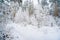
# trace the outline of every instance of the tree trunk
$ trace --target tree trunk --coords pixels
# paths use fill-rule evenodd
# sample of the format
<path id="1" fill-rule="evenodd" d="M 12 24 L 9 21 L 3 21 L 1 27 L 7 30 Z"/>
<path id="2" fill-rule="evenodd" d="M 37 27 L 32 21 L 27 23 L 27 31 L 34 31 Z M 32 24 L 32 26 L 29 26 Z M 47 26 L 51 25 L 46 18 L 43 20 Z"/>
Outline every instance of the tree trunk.
<path id="1" fill-rule="evenodd" d="M 56 16 L 57 18 L 58 14 L 58 9 L 57 2 L 55 2 L 55 7 L 54 16 Z"/>

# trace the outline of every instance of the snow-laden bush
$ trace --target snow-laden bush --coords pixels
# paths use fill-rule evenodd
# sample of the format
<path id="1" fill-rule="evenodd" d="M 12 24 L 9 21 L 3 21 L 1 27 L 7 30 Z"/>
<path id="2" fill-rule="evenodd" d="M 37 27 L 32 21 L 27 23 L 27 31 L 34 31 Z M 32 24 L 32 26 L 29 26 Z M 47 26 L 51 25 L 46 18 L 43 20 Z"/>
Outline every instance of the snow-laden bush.
<path id="1" fill-rule="evenodd" d="M 9 19 L 6 20 L 11 19 L 12 19 L 15 14 L 18 10 L 19 9 L 19 5 L 16 1 L 16 3 L 12 1 L 13 2 L 8 2 L 11 4 L 9 5 L 8 5 L 4 3 L 0 6 L 1 8 L 0 9 L 2 10 L 0 10 L 3 15 L 1 15 L 5 17 Z"/>
<path id="2" fill-rule="evenodd" d="M 9 7 L 10 12 L 11 10 L 10 15 L 11 19 L 13 20 L 17 11 L 19 10 L 19 6 L 18 2 L 14 3 L 16 2 L 10 2 L 11 5 Z"/>
<path id="3" fill-rule="evenodd" d="M 33 3 L 31 2 L 26 1 L 24 5 L 23 3 L 22 7 L 21 5 L 19 10 L 16 14 L 17 16 L 15 17 L 19 17 L 18 18 L 14 20 L 20 19 L 20 21 L 26 20 L 26 21 L 30 19 L 29 18 L 32 14 L 33 16 L 34 8 Z M 29 19 L 27 19 L 27 18 L 28 18 Z M 24 20 L 22 20 L 22 19 L 23 19 Z"/>
<path id="4" fill-rule="evenodd" d="M 0 32 L 1 36 L 0 34 L 0 40 L 6 40 L 4 39 L 9 38 L 8 35 L 9 35 L 7 31 L 6 33 L 7 29 L 6 31 L 6 24 L 7 24 L 12 21 L 14 17 L 16 12 L 18 11 L 19 5 L 17 2 L 15 4 L 13 1 L 8 3 L 11 5 L 9 5 L 6 3 L 4 3 L 0 4 Z"/>
<path id="5" fill-rule="evenodd" d="M 20 6 L 18 13 L 17 11 L 16 15 L 14 19 L 16 20 L 14 21 L 18 23 L 22 23 L 26 24 L 27 23 L 28 24 L 40 27 L 43 26 L 49 26 L 53 25 L 54 26 L 56 24 L 54 18 L 50 15 L 49 11 L 49 9 L 50 11 L 49 6 L 44 6 L 44 7 L 43 9 L 42 4 L 40 4 L 34 5 L 33 1 L 26 1 L 24 5 L 23 3 L 21 8 Z M 50 19 L 49 20 L 49 18 L 50 18 Z M 54 20 L 51 20 L 52 19 Z M 26 22 L 26 23 L 25 23 L 25 22 Z"/>

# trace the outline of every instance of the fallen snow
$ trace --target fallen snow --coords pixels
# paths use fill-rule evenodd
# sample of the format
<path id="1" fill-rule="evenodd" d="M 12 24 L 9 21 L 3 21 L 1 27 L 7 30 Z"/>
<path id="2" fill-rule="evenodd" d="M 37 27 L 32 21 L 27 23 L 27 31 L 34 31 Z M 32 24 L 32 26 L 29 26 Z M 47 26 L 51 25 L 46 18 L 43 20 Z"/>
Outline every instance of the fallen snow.
<path id="1" fill-rule="evenodd" d="M 37 26 L 28 25 L 30 24 L 26 25 L 22 24 L 24 23 L 18 24 L 14 23 L 11 23 L 7 24 L 6 28 L 8 32 L 10 30 L 11 35 L 9 35 L 13 37 L 14 38 L 10 40 L 60 40 L 60 31 L 59 27 L 55 27 L 57 26 L 53 27 L 49 26 L 51 27 L 44 26 L 40 28 L 35 27 Z"/>

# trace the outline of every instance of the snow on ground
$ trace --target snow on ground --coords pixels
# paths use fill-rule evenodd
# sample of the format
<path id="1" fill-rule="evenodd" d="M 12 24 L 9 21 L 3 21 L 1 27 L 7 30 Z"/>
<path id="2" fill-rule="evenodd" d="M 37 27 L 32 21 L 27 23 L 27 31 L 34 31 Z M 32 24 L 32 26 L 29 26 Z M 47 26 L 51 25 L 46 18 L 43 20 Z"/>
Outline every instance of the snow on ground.
<path id="1" fill-rule="evenodd" d="M 13 37 L 14 38 L 10 40 L 60 40 L 60 31 L 59 27 L 54 26 L 56 27 L 51 27 L 43 26 L 40 28 L 35 27 L 37 26 L 28 25 L 30 24 L 24 25 L 23 23 L 19 24 L 13 23 L 11 23 L 7 24 L 6 28 L 8 32 L 10 30 L 11 35 L 9 35 Z"/>

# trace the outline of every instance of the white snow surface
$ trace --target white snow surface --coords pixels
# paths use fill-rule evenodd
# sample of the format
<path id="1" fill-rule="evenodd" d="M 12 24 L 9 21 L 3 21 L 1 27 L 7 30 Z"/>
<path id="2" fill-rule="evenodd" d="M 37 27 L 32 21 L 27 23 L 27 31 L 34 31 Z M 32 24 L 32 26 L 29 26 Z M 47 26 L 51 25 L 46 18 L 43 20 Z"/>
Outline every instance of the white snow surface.
<path id="1" fill-rule="evenodd" d="M 42 26 L 41 28 L 37 28 L 36 26 L 33 26 L 28 24 L 26 25 L 22 23 L 21 24 L 12 23 L 13 22 L 7 24 L 6 29 L 7 29 L 7 31 L 9 31 L 11 33 L 11 35 L 9 35 L 13 37 L 13 39 L 10 40 L 60 40 L 60 30 L 59 27 L 55 26 L 55 27 L 51 27 L 51 26 L 48 27 L 48 26 Z M 10 31 L 9 30 L 10 30 Z M 8 40 L 8 39 L 7 40 Z"/>

